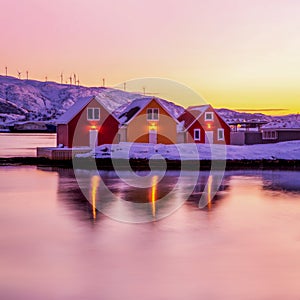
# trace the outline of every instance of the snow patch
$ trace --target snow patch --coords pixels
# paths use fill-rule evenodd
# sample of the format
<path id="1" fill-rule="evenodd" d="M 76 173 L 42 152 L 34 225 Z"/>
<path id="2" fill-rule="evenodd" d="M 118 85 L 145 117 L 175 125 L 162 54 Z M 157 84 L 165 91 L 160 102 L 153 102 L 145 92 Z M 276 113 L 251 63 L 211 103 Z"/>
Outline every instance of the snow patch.
<path id="1" fill-rule="evenodd" d="M 188 144 L 175 144 L 171 145 L 155 144 L 122 143 L 113 145 L 102 145 L 98 147 L 93 151 L 83 154 L 78 154 L 77 157 L 115 158 L 116 159 L 156 159 L 160 157 L 171 160 L 212 160 L 210 159 L 217 160 L 259 160 L 264 159 L 273 160 L 277 159 L 292 160 L 300 160 L 300 141 L 292 141 L 288 142 L 277 143 L 275 148 L 273 144 L 264 144 L 237 146 L 231 145 Z"/>

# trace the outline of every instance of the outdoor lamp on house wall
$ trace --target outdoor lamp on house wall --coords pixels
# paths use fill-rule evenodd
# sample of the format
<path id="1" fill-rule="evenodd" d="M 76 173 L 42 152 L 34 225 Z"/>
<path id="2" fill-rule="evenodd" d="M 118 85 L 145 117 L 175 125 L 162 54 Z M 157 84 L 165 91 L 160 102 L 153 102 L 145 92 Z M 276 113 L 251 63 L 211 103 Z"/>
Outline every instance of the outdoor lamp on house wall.
<path id="1" fill-rule="evenodd" d="M 93 130 L 97 130 L 97 126 L 95 125 L 91 125 L 90 129 Z"/>
<path id="2" fill-rule="evenodd" d="M 149 125 L 149 129 L 152 130 L 156 130 L 157 128 L 157 124 L 156 123 L 152 123 Z"/>

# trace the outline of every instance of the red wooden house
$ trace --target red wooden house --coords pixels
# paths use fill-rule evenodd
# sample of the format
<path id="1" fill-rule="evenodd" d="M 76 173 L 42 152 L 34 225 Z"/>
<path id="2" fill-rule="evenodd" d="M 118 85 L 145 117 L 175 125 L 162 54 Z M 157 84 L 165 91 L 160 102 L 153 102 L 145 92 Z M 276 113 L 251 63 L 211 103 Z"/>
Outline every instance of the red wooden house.
<path id="1" fill-rule="evenodd" d="M 63 115 L 57 120 L 57 145 L 61 147 L 74 147 L 87 146 L 92 148 L 98 145 L 105 144 L 110 144 L 119 142 L 118 137 L 118 132 L 119 122 L 105 107 L 101 102 L 101 100 L 94 96 L 81 98 Z"/>
<path id="2" fill-rule="evenodd" d="M 183 122 L 184 138 L 184 142 L 189 143 L 201 143 L 224 144 L 230 144 L 230 128 L 228 124 L 221 118 L 211 105 L 202 105 L 200 106 L 192 106 L 188 107 L 182 115 L 177 119 L 181 122 Z"/>

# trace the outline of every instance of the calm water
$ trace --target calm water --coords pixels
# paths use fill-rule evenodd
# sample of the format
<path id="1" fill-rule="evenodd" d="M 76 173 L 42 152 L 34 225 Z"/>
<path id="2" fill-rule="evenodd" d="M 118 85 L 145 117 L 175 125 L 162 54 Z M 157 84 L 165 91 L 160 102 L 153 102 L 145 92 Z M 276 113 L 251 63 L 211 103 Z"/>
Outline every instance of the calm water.
<path id="1" fill-rule="evenodd" d="M 116 221 L 98 212 L 80 191 L 72 170 L 17 166 L 19 167 L 0 167 L 0 223 L 1 227 L 0 242 L 0 299 L 105 299 L 270 299 L 299 299 L 300 291 L 300 172 L 229 172 L 225 174 L 220 190 L 205 208 L 199 209 L 199 200 L 203 192 L 205 182 L 210 181 L 212 188 L 218 174 L 211 176 L 205 172 L 201 173 L 193 195 L 173 214 L 159 221 L 141 224 L 132 224 Z M 102 192 L 95 192 L 95 182 L 103 181 L 110 191 L 124 199 L 126 203 L 150 202 L 150 208 L 143 212 L 153 217 L 163 208 L 153 206 L 152 198 L 167 194 L 178 180 L 179 172 L 169 172 L 155 189 L 131 189 L 113 172 L 101 172 L 96 181 L 94 172 L 85 171 L 86 191 L 98 205 L 102 200 Z M 141 210 L 133 206 L 130 212 L 127 207 L 123 214 L 140 215 Z M 122 210 L 117 202 L 112 202 L 107 211 Z M 187 181 L 193 174 L 183 173 Z M 206 194 L 209 200 L 210 188 Z"/>
<path id="2" fill-rule="evenodd" d="M 56 134 L 39 134 L 33 133 L 35 134 L 27 133 L 0 133 L 0 157 L 36 157 L 36 147 L 52 147 L 56 146 Z"/>

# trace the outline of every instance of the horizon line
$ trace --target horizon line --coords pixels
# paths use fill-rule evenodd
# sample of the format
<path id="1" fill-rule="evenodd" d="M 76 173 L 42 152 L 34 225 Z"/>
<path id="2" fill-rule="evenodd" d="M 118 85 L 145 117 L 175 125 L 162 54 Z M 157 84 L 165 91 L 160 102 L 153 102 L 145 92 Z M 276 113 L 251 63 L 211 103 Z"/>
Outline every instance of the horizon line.
<path id="1" fill-rule="evenodd" d="M 235 109 L 236 111 L 243 112 L 256 112 L 265 111 L 263 112 L 272 111 L 287 111 L 290 109 L 284 108 L 267 108 L 265 109 Z"/>

